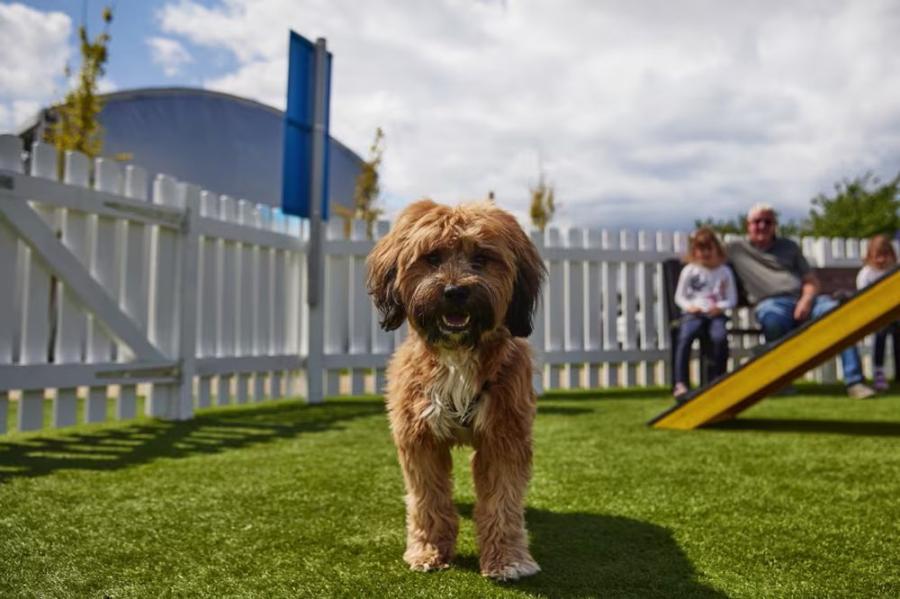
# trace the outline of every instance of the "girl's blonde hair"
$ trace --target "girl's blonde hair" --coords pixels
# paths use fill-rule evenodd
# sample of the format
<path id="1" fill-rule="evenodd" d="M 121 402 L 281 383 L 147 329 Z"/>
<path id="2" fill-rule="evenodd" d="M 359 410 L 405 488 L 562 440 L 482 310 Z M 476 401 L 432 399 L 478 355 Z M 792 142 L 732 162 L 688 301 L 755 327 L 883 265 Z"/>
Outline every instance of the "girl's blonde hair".
<path id="1" fill-rule="evenodd" d="M 695 250 L 710 248 L 714 249 L 724 263 L 726 259 L 726 254 L 724 248 L 715 232 L 710 227 L 699 227 L 690 237 L 687 255 L 685 257 L 685 262 L 693 262 Z"/>
<path id="2" fill-rule="evenodd" d="M 887 235 L 880 234 L 873 237 L 869 242 L 867 252 L 864 260 L 864 264 L 874 266 L 875 257 L 882 253 L 886 253 L 890 255 L 893 263 L 897 262 L 897 256 L 890 239 Z"/>

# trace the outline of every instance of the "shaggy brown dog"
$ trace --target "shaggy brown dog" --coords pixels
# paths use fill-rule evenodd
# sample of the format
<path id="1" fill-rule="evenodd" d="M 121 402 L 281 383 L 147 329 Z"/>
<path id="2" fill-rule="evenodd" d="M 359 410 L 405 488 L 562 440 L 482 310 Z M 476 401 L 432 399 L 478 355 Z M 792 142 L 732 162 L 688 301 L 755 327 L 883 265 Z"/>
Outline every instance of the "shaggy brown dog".
<path id="1" fill-rule="evenodd" d="M 381 325 L 391 331 L 408 319 L 410 334 L 394 355 L 388 367 L 387 410 L 407 489 L 407 547 L 403 558 L 415 570 L 446 569 L 453 556 L 459 521 L 452 498 L 451 447 L 462 443 L 473 445 L 472 467 L 477 499 L 474 511 L 482 575 L 508 581 L 540 571 L 529 552 L 524 519 L 524 497 L 531 472 L 531 428 L 536 409 L 529 344 L 524 340 L 532 331 L 532 317 L 546 269 L 533 244 L 512 216 L 488 202 L 447 208 L 425 199 L 409 206 L 400 214 L 392 231 L 378 242 L 368 258 L 368 289 L 383 318 Z"/>

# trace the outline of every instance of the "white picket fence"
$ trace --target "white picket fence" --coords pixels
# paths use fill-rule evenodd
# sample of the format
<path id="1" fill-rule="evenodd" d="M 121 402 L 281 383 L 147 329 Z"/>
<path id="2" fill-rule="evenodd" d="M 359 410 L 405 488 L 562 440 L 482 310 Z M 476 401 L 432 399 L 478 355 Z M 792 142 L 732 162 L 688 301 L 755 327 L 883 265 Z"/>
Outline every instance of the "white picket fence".
<path id="1" fill-rule="evenodd" d="M 267 207 L 212 193 L 160 174 L 149 184 L 145 170 L 98 158 L 92 167 L 80 153 L 66 153 L 64 181 L 57 181 L 57 151 L 38 143 L 26 155 L 17 136 L 0 136 L 0 282 L 6 282 L 0 290 L 0 432 L 7 431 L 9 409 L 16 406 L 18 431 L 135 417 L 142 397 L 147 415 L 171 419 L 189 419 L 197 408 L 300 394 L 312 402 L 322 400 L 311 381 L 323 381 L 325 395 L 376 393 L 383 387 L 385 364 L 406 331 L 382 332 L 365 289 L 365 259 L 373 245 L 362 223 L 354 222 L 348 239 L 339 220 L 327 224 L 323 253 L 324 293 L 320 309 L 309 310 L 306 300 L 308 223 Z M 668 352 L 661 261 L 684 253 L 687 237 L 684 233 L 548 229 L 545 235 L 531 234 L 548 266 L 549 278 L 532 340 L 541 367 L 534 383 L 540 389 L 666 384 Z M 803 239 L 804 251 L 814 265 L 858 265 L 865 245 L 856 240 Z M 733 360 L 745 359 L 755 341 L 745 340 L 732 350 Z M 819 380 L 833 380 L 837 369 L 832 364 L 809 375 Z M 388 222 L 376 225 L 375 238 L 387 233 Z M 741 325 L 751 324 L 744 309 L 735 316 Z M 50 422 L 45 422 L 44 405 L 52 403 Z"/>

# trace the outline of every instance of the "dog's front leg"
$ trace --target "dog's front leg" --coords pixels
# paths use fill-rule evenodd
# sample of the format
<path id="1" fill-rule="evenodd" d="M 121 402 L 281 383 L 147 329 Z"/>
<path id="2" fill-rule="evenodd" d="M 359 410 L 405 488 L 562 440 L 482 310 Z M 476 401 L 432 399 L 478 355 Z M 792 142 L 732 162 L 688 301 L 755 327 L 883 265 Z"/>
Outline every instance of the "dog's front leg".
<path id="1" fill-rule="evenodd" d="M 407 548 L 403 557 L 413 570 L 426 571 L 447 568 L 453 557 L 458 528 L 458 516 L 452 500 L 452 459 L 449 446 L 436 440 L 431 435 L 408 444 L 398 444 L 398 453 L 404 476 L 407 492 Z"/>
<path id="2" fill-rule="evenodd" d="M 499 580 L 513 580 L 539 572 L 540 568 L 530 555 L 524 519 L 524 497 L 531 470 L 531 450 L 530 435 L 493 436 L 493 432 L 478 440 L 472 462 L 476 494 L 476 503 L 474 514 L 480 551 L 480 565 L 482 575 Z"/>

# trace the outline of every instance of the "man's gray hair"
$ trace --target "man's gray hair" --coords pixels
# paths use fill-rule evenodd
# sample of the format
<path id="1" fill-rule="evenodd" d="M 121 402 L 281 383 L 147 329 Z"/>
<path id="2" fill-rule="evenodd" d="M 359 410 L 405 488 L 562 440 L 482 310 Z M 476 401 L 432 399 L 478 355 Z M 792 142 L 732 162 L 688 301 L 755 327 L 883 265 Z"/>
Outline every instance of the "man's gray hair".
<path id="1" fill-rule="evenodd" d="M 751 219 L 755 215 L 766 212 L 771 213 L 777 218 L 777 213 L 774 207 L 770 204 L 764 202 L 760 202 L 753 205 L 749 210 L 747 214 L 747 220 Z"/>

